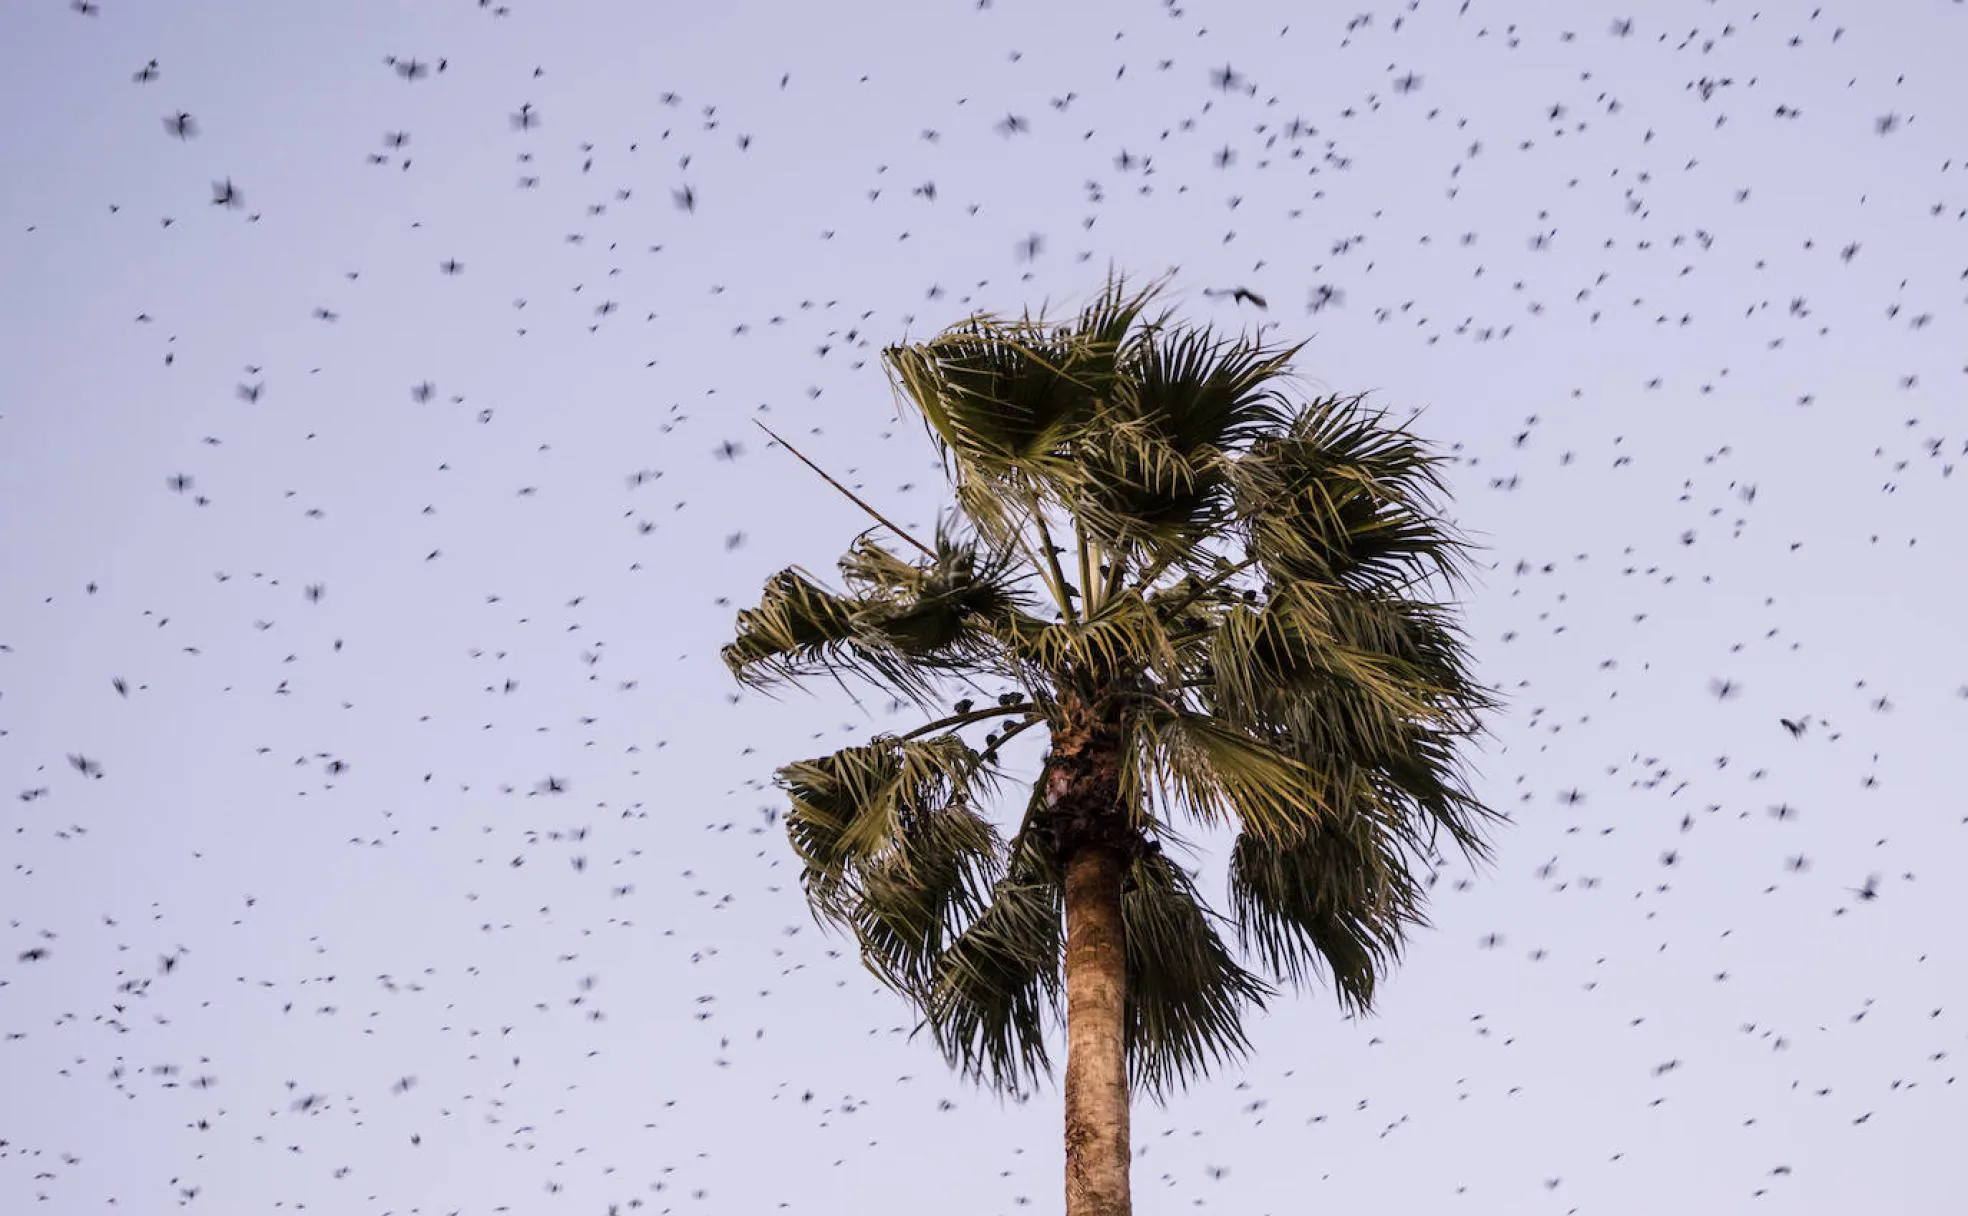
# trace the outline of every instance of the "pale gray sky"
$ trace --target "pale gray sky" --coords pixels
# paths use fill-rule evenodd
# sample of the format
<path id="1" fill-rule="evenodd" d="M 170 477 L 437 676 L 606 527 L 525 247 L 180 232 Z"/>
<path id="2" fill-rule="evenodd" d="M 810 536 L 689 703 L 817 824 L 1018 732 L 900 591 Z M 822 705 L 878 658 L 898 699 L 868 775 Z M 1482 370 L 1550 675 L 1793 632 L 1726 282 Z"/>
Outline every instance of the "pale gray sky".
<path id="1" fill-rule="evenodd" d="M 1516 816 L 1487 872 L 1444 871 L 1425 933 L 1368 1022 L 1347 1023 L 1323 991 L 1283 997 L 1253 1026 L 1257 1058 L 1135 1118 L 1137 1211 L 1552 1213 L 1961 1211 L 1968 986 L 1958 874 L 1968 834 L 1952 753 L 1968 726 L 1962 487 L 1967 176 L 1962 5 L 1600 4 L 923 3 L 335 2 L 14 0 L 0 20 L 0 626 L 0 1211 L 511 1213 L 1056 1211 L 1061 1157 L 1057 1090 L 1003 1106 L 956 1083 L 894 998 L 808 920 L 767 782 L 775 765 L 908 720 L 824 695 L 738 699 L 715 653 L 766 574 L 792 562 L 825 571 L 862 519 L 750 424 L 762 416 L 910 523 L 931 520 L 943 490 L 920 426 L 897 418 L 875 354 L 981 308 L 1080 300 L 1110 265 L 1175 279 L 1190 317 L 1310 340 L 1299 366 L 1312 387 L 1367 391 L 1458 452 L 1456 519 L 1489 547 L 1467 617 L 1483 673 L 1510 697 L 1478 762 L 1483 793 Z M 1263 313 L 1202 292 L 1242 284 L 1269 300 Z"/>

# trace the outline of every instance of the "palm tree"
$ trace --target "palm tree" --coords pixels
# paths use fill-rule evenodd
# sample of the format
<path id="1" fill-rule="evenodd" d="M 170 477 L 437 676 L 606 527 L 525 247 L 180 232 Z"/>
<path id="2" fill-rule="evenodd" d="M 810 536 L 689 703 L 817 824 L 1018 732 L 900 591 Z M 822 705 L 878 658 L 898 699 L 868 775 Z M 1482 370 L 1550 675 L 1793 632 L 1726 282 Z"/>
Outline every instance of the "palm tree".
<path id="1" fill-rule="evenodd" d="M 1423 870 L 1440 862 L 1442 835 L 1469 858 L 1484 856 L 1483 828 L 1499 817 L 1471 795 L 1456 752 L 1492 701 L 1470 675 L 1452 610 L 1417 593 L 1458 579 L 1466 546 L 1432 510 L 1441 458 L 1353 397 L 1296 402 L 1283 393 L 1294 348 L 1227 340 L 1148 312 L 1160 284 L 1133 293 L 1117 278 L 1069 324 L 979 315 L 927 342 L 887 349 L 885 366 L 940 448 L 957 503 L 925 543 L 854 498 L 879 524 L 851 543 L 835 591 L 796 567 L 773 576 L 722 657 L 751 686 L 855 676 L 939 717 L 779 770 L 805 891 L 816 917 L 855 936 L 868 969 L 911 1002 L 953 1068 L 1000 1093 L 1015 1093 L 1052 1071 L 1047 1039 L 1064 994 L 1066 1209 L 1069 1216 L 1128 1214 L 1130 1087 L 1158 1100 L 1249 1047 L 1241 1018 L 1276 990 L 1239 961 L 1240 954 L 1296 987 L 1323 972 L 1347 1009 L 1363 1013 L 1423 911 Z M 1206 828 L 1232 828 L 1228 918 L 1210 909 L 1170 852 L 1178 813 Z M 1009 841 L 986 813 L 1005 780 L 1005 745 L 1037 727 L 1050 743 Z M 946 700 L 985 679 L 1005 692 Z M 883 527 L 914 553 L 878 542 Z"/>

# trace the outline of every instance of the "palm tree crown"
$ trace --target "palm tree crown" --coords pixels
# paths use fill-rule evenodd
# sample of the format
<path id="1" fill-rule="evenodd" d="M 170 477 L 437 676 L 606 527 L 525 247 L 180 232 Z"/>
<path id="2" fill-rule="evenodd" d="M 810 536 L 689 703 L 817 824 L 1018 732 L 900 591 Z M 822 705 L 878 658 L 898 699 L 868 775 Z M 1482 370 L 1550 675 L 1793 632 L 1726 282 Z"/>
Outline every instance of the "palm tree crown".
<path id="1" fill-rule="evenodd" d="M 1132 1085 L 1158 1098 L 1247 1047 L 1241 1016 L 1274 991 L 1245 961 L 1297 986 L 1323 973 L 1347 1008 L 1365 1010 L 1423 910 L 1422 871 L 1443 842 L 1478 857 L 1492 813 L 1471 794 L 1456 754 L 1492 701 L 1469 672 L 1452 610 L 1419 594 L 1458 578 L 1466 545 L 1434 511 L 1440 458 L 1356 397 L 1295 401 L 1285 394 L 1292 349 L 1220 338 L 1148 311 L 1157 293 L 1114 281 L 1069 323 L 977 316 L 929 341 L 885 351 L 900 396 L 921 414 L 944 459 L 957 504 L 926 543 L 891 527 L 905 551 L 863 533 L 839 562 L 839 590 L 793 568 L 774 576 L 722 655 L 738 678 L 757 687 L 816 675 L 861 677 L 942 716 L 923 726 L 784 767 L 788 829 L 814 913 L 854 935 L 869 969 L 912 1002 L 952 1066 L 1003 1093 L 1050 1073 L 1047 1030 L 1060 1019 L 1067 859 L 1094 844 L 1122 858 L 1126 1069 Z M 1227 917 L 1208 908 L 1187 871 L 1164 852 L 1181 818 L 1234 830 Z M 1045 764 L 1008 839 L 987 813 L 1004 780 L 1004 744 L 1035 727 L 1051 735 Z M 945 699 L 961 681 L 1015 689 L 985 701 Z"/>

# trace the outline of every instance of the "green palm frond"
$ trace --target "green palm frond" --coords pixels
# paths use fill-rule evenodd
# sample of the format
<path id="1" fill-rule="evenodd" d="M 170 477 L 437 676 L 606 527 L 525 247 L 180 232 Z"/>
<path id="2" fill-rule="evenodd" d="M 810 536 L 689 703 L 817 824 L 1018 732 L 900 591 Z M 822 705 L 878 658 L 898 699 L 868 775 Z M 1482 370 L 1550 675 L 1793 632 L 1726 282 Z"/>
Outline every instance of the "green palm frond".
<path id="1" fill-rule="evenodd" d="M 1425 924 L 1421 891 L 1404 856 L 1377 827 L 1374 819 L 1347 809 L 1326 818 L 1305 838 L 1283 845 L 1246 832 L 1233 845 L 1230 869 L 1230 894 L 1240 945 L 1293 985 L 1300 987 L 1320 971 L 1328 975 L 1343 1005 L 1358 1013 L 1372 1008 L 1377 979 L 1397 960 L 1408 928 Z"/>
<path id="2" fill-rule="evenodd" d="M 971 827 L 976 796 L 988 792 L 993 779 L 979 755 L 954 733 L 927 738 L 907 739 L 885 736 L 820 757 L 786 765 L 777 775 L 789 798 L 787 831 L 803 867 L 802 880 L 818 913 L 845 922 L 869 878 L 894 880 L 915 875 L 917 859 L 937 856 L 937 849 L 989 853 L 993 840 Z M 926 822 L 942 815 L 953 821 L 933 828 Z"/>
<path id="3" fill-rule="evenodd" d="M 1219 717 L 1191 712 L 1151 701 L 1138 707 L 1130 721 L 1137 744 L 1121 770 L 1124 794 L 1147 801 L 1159 798 L 1167 812 L 1178 808 L 1207 825 L 1234 825 L 1268 839 L 1291 840 L 1305 833 L 1327 810 L 1317 770 L 1289 753 Z"/>
<path id="4" fill-rule="evenodd" d="M 1081 438 L 1076 447 L 1078 477 L 1070 488 L 1069 508 L 1094 537 L 1112 549 L 1138 548 L 1155 558 L 1171 552 L 1178 557 L 1223 525 L 1229 510 L 1227 464 L 1221 452 L 1207 446 L 1185 452 L 1150 420 L 1117 418 Z"/>
<path id="5" fill-rule="evenodd" d="M 864 627 L 878 636 L 885 645 L 926 665 L 945 670 L 968 668 L 986 660 L 998 648 L 984 624 L 1018 617 L 1029 601 L 1019 590 L 1012 557 L 999 550 L 980 559 L 977 544 L 939 527 L 935 562 L 908 562 L 863 536 L 840 561 L 843 578 L 873 610 L 863 616 Z"/>
<path id="6" fill-rule="evenodd" d="M 979 917 L 1001 865 L 1001 839 L 975 803 L 994 781 L 978 754 L 953 734 L 927 739 L 883 738 L 783 768 L 779 780 L 790 796 L 787 833 L 803 865 L 801 880 L 815 917 L 853 933 L 870 972 L 905 995 L 925 992 L 954 935 Z"/>
<path id="7" fill-rule="evenodd" d="M 1028 315 L 1015 321 L 981 313 L 924 344 L 889 348 L 883 360 L 897 389 L 922 415 L 950 473 L 961 509 L 983 536 L 1006 543 L 1048 508 L 1073 498 L 1088 474 L 1076 455 L 1077 442 L 1098 426 L 1121 384 L 1128 341 L 1158 289 L 1156 284 L 1131 292 L 1118 277 L 1070 323 L 1059 326 Z"/>
<path id="8" fill-rule="evenodd" d="M 847 907 L 865 962 L 884 982 L 901 991 L 923 990 L 949 939 L 980 914 L 999 865 L 1000 840 L 990 822 L 972 805 L 954 801 L 936 812 L 909 818 L 903 824 L 893 849 L 859 868 L 857 896 Z"/>
<path id="9" fill-rule="evenodd" d="M 1237 963 L 1188 873 L 1158 851 L 1133 862 L 1122 906 L 1127 956 L 1126 1043 L 1131 1083 L 1160 1102 L 1217 1064 L 1242 1058 L 1250 1048 L 1241 1020 L 1246 1008 L 1261 1008 L 1272 989 Z"/>
<path id="10" fill-rule="evenodd" d="M 1182 648 L 1191 654 L 1207 648 L 1207 642 L 1225 609 L 1224 596 L 1234 597 L 1234 593 L 1226 590 L 1213 595 L 1207 592 L 1208 579 L 1191 569 L 1178 568 L 1181 576 L 1155 588 L 1145 597 L 1172 637 L 1184 639 L 1188 644 Z"/>
<path id="11" fill-rule="evenodd" d="M 1296 349 L 1272 349 L 1251 341 L 1224 341 L 1198 330 L 1149 324 L 1138 329 L 1123 355 L 1122 374 L 1101 412 L 1074 442 L 1080 473 L 1067 506 L 1099 540 L 1114 548 L 1138 548 L 1151 560 L 1183 560 L 1230 520 L 1230 458 L 1291 417 L 1278 386 Z"/>
<path id="12" fill-rule="evenodd" d="M 1299 347 L 1271 348 L 1249 340 L 1226 341 L 1192 328 L 1149 330 L 1143 328 L 1120 397 L 1125 417 L 1147 421 L 1178 452 L 1191 457 L 1207 451 L 1234 452 L 1279 429 L 1294 413 L 1278 387 Z"/>
<path id="13" fill-rule="evenodd" d="M 1460 852 L 1469 860 L 1484 860 L 1490 855 L 1484 832 L 1503 821 L 1502 814 L 1484 805 L 1471 791 L 1468 775 L 1455 747 L 1475 735 L 1478 725 L 1472 720 L 1447 729 L 1413 723 L 1401 751 L 1383 759 L 1371 770 L 1380 806 L 1402 808 L 1395 821 L 1401 825 L 1394 833 L 1414 856 L 1434 854 L 1442 834 L 1447 834 Z"/>
<path id="14" fill-rule="evenodd" d="M 999 635 L 1019 636 L 1044 626 L 1025 612 L 1028 598 L 1019 587 L 1022 576 L 1004 551 L 980 551 L 977 543 L 939 527 L 933 560 L 909 561 L 878 545 L 869 533 L 859 537 L 839 564 L 850 594 L 833 594 L 799 570 L 787 570 L 769 579 L 758 607 L 739 612 L 737 638 L 723 648 L 722 658 L 738 678 L 756 686 L 795 681 L 808 675 L 848 673 L 871 678 L 919 702 L 929 699 L 939 675 L 991 667 L 1004 648 Z"/>
<path id="15" fill-rule="evenodd" d="M 1070 679 L 1099 681 L 1115 679 L 1136 671 L 1174 672 L 1180 659 L 1161 617 L 1132 589 L 1107 602 L 1098 613 L 1081 622 L 1056 624 L 1033 630 L 1019 640 L 1018 656 L 1030 669 L 1055 683 Z"/>
<path id="16" fill-rule="evenodd" d="M 1307 405 L 1288 430 L 1255 443 L 1233 471 L 1247 543 L 1274 579 L 1340 583 L 1410 581 L 1434 574 L 1457 578 L 1466 544 L 1431 509 L 1442 488 L 1439 456 L 1429 452 L 1407 431 L 1364 407 L 1361 398 L 1329 397 Z"/>
<path id="17" fill-rule="evenodd" d="M 1368 817 L 1393 840 L 1424 854 L 1443 831 L 1467 854 L 1480 856 L 1482 831 L 1496 819 L 1469 792 L 1454 749 L 1478 731 L 1481 714 L 1494 703 L 1468 676 L 1447 615 L 1435 605 L 1345 592 L 1313 596 L 1289 590 L 1260 612 L 1239 607 L 1228 614 L 1211 643 L 1212 680 L 1200 699 L 1207 710 L 1235 728 L 1256 735 L 1320 774 L 1357 770 L 1371 780 L 1352 798 L 1352 813 Z"/>
<path id="18" fill-rule="evenodd" d="M 887 349 L 884 360 L 905 395 L 923 415 L 933 437 L 946 454 L 979 471 L 997 474 L 1021 471 L 1021 463 L 1053 452 L 1061 440 L 1086 423 L 1112 394 L 1125 341 L 1157 289 L 1153 286 L 1131 294 L 1118 278 L 1069 325 L 1052 325 L 1030 316 L 1014 321 L 981 313 L 924 344 Z"/>
<path id="19" fill-rule="evenodd" d="M 1046 1033 L 1059 1021 L 1064 940 L 1062 879 L 1058 866 L 1032 838 L 1022 833 L 1012 841 L 1005 873 L 993 886 L 988 904 L 936 960 L 924 989 L 909 994 L 924 1014 L 919 1031 L 928 1030 L 949 1064 L 965 1078 L 1003 1092 L 1017 1091 L 1051 1072 Z"/>
<path id="20" fill-rule="evenodd" d="M 1335 627 L 1346 622 L 1338 598 L 1296 585 L 1280 589 L 1261 609 L 1237 605 L 1224 614 L 1209 646 L 1213 681 L 1211 701 L 1226 718 L 1269 733 L 1282 734 L 1306 750 L 1330 752 L 1336 744 L 1344 755 L 1393 746 L 1407 720 L 1430 713 L 1429 690 L 1407 679 L 1412 667 Z"/>
<path id="21" fill-rule="evenodd" d="M 826 669 L 828 658 L 846 649 L 855 632 L 855 603 L 822 588 L 805 571 L 790 567 L 767 580 L 759 606 L 738 612 L 736 639 L 722 648 L 721 654 L 729 669 L 742 681 L 756 685 L 791 680 Z"/>

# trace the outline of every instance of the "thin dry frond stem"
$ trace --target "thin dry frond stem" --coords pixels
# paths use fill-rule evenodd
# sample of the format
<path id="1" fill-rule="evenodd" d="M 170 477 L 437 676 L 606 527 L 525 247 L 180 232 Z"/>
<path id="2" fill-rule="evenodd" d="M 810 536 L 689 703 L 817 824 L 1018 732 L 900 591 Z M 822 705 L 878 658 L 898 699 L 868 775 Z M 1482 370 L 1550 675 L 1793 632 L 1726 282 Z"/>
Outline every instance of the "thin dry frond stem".
<path id="1" fill-rule="evenodd" d="M 754 423 L 837 490 L 879 523 L 900 538 L 913 546 L 933 561 L 937 559 L 936 551 L 888 519 L 864 500 L 843 485 L 761 421 L 754 419 Z"/>

